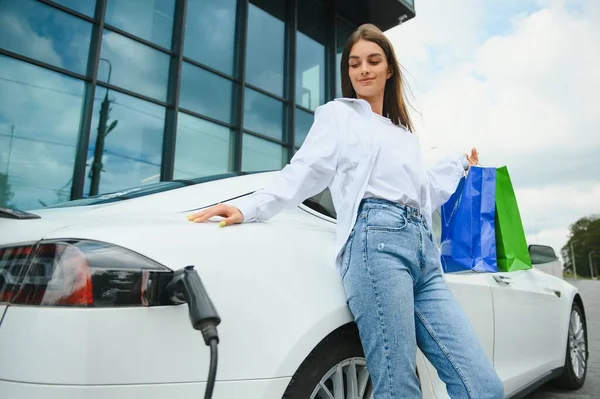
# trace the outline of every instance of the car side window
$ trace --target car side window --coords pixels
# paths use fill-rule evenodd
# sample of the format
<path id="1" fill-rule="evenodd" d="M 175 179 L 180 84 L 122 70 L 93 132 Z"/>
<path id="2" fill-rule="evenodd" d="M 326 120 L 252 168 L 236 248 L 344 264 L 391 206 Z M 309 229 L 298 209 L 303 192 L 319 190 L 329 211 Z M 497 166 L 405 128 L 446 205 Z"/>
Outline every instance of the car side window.
<path id="1" fill-rule="evenodd" d="M 332 198 L 330 190 L 327 188 L 320 193 L 305 200 L 303 204 L 309 208 L 325 216 L 335 219 L 337 219 L 337 215 L 334 207 Z"/>

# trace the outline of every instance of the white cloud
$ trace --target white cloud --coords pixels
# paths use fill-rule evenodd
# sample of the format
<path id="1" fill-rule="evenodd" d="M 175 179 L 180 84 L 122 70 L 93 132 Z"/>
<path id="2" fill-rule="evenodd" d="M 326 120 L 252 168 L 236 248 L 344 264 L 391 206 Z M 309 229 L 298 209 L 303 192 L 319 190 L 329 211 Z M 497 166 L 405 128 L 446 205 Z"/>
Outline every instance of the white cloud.
<path id="1" fill-rule="evenodd" d="M 593 213 L 600 214 L 600 180 L 590 185 L 586 184 L 572 183 L 557 185 L 552 185 L 542 188 L 525 188 L 517 189 L 515 194 L 517 198 L 524 226 L 529 243 L 537 243 L 553 246 L 558 254 L 567 240 L 569 233 L 569 225 L 574 222 L 578 216 L 588 215 Z"/>
<path id="2" fill-rule="evenodd" d="M 109 60 L 112 66 L 110 83 L 162 100 L 166 100 L 169 61 L 169 57 L 132 40 L 113 32 L 104 32 L 103 41 L 98 76 L 101 81 L 108 81 L 109 66 L 104 60 Z"/>
<path id="3" fill-rule="evenodd" d="M 438 146 L 425 154 L 430 164 L 448 151 L 466 151 L 474 145 L 480 149 L 482 163 L 487 166 L 508 165 L 516 189 L 524 224 L 531 242 L 544 239 L 558 251 L 565 243 L 569 225 L 579 218 L 600 211 L 600 120 L 598 116 L 600 79 L 600 4 L 594 0 L 562 1 L 510 1 L 499 4 L 467 0 L 459 2 L 422 2 L 418 4 L 417 18 L 386 33 L 395 47 L 401 62 L 408 72 L 418 111 L 412 114 L 424 148 Z"/>
<path id="4" fill-rule="evenodd" d="M 3 26 L 2 31 L 5 36 L 2 41 L 10 45 L 11 49 L 17 49 L 21 52 L 36 59 L 40 59 L 51 64 L 61 67 L 63 66 L 63 61 L 60 55 L 54 50 L 52 39 L 38 35 L 27 22 L 10 12 L 0 14 L 0 25 Z"/>

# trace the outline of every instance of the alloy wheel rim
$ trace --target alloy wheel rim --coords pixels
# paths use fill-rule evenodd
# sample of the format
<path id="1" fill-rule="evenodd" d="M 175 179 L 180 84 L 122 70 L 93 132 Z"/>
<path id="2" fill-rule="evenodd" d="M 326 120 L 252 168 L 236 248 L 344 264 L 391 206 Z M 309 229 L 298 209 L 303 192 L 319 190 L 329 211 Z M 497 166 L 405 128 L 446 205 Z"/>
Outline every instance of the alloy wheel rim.
<path id="1" fill-rule="evenodd" d="M 587 349 L 585 337 L 585 328 L 580 314 L 574 309 L 571 314 L 569 329 L 569 348 L 571 360 L 571 365 L 574 373 L 578 379 L 584 378 L 587 362 Z"/>
<path id="2" fill-rule="evenodd" d="M 372 398 L 372 387 L 367 368 L 365 359 L 361 357 L 355 357 L 341 361 L 331 368 L 322 378 L 314 389 L 310 397 L 312 399 L 367 399 Z"/>

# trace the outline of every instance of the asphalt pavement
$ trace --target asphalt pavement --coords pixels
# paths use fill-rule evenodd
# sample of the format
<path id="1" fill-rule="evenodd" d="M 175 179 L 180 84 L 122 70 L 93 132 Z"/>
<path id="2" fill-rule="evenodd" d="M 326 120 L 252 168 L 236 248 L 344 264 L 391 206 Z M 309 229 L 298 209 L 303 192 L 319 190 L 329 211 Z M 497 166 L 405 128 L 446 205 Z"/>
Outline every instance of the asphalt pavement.
<path id="1" fill-rule="evenodd" d="M 600 399 L 600 281 L 580 280 L 575 280 L 569 279 L 568 281 L 578 287 L 583 301 L 586 314 L 588 333 L 588 342 L 590 354 L 588 361 L 588 367 L 586 380 L 583 387 L 579 390 L 575 391 L 563 391 L 555 389 L 549 386 L 545 386 L 525 398 L 527 399 Z"/>

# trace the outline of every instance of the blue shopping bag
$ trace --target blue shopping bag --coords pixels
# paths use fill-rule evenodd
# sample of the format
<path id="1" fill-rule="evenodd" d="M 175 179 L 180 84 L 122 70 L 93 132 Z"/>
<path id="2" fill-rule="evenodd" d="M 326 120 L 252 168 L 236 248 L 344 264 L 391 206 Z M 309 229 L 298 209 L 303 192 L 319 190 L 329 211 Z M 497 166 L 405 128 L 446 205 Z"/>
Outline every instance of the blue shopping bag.
<path id="1" fill-rule="evenodd" d="M 462 178 L 456 191 L 441 209 L 442 228 L 441 241 L 441 259 L 444 272 L 454 272 L 468 270 L 480 272 L 497 272 L 495 220 L 496 168 L 471 167 L 466 178 Z"/>

